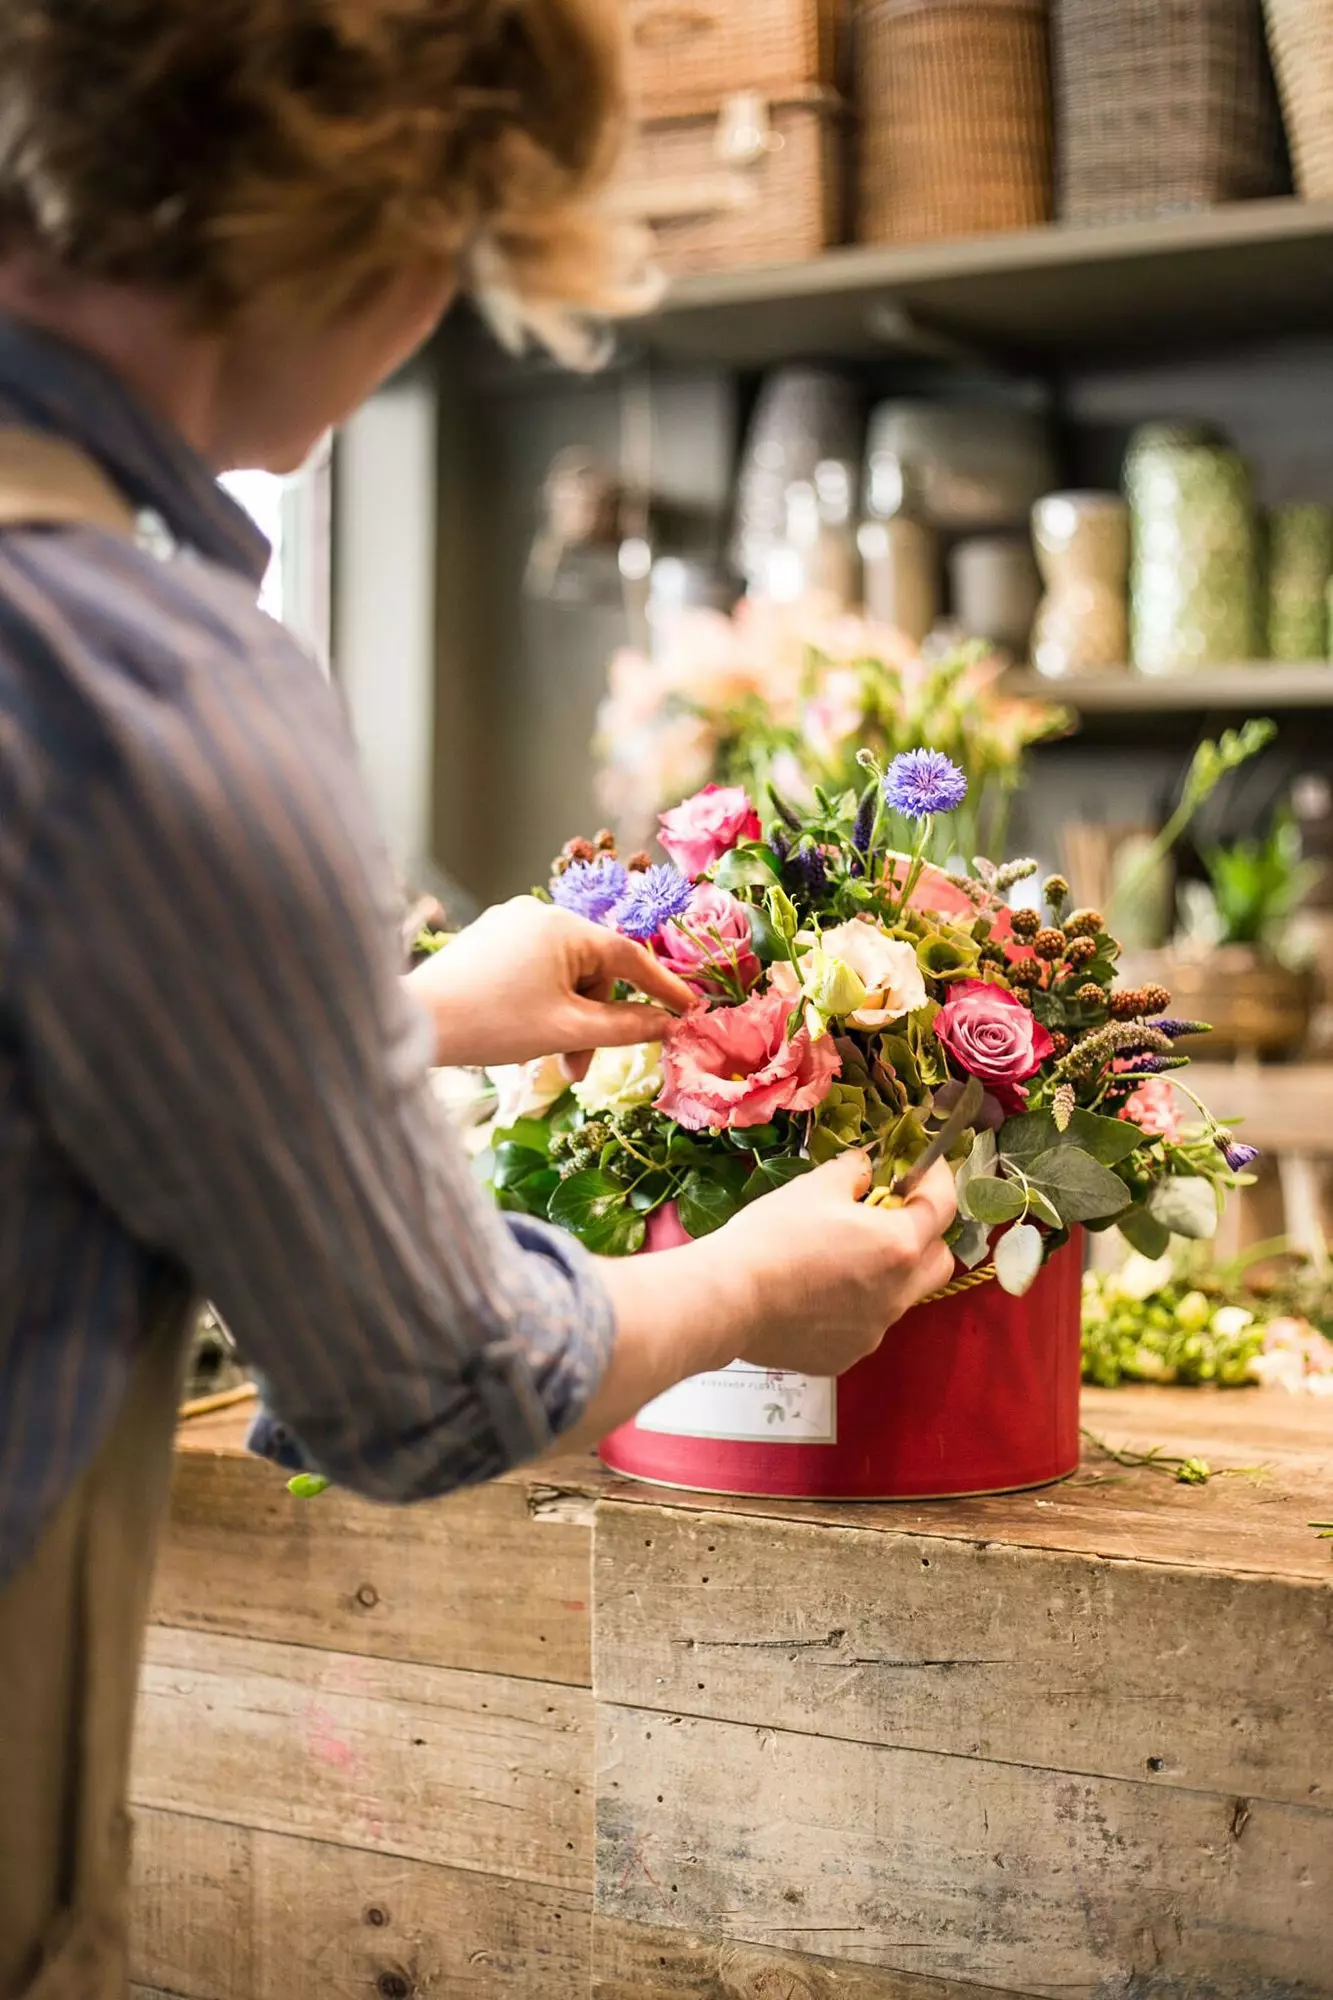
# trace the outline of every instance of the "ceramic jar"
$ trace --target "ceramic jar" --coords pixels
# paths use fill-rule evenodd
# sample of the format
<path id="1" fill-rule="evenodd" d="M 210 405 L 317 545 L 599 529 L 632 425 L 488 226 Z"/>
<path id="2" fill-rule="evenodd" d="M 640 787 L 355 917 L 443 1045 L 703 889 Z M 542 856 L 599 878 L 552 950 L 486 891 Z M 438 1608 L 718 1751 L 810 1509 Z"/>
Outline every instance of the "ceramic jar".
<path id="1" fill-rule="evenodd" d="M 1135 432 L 1126 460 L 1125 485 L 1132 516 L 1131 601 L 1131 659 L 1144 674 L 1175 674 L 1252 658 L 1256 632 L 1256 539 L 1251 480 L 1243 459 L 1213 432 L 1196 427 L 1148 425 Z"/>
<path id="2" fill-rule="evenodd" d="M 1333 570 L 1333 509 L 1317 503 L 1294 503 L 1273 508 L 1268 518 L 1267 569 L 1267 655 L 1277 662 L 1305 662 L 1325 659 L 1327 651 L 1326 593 Z"/>
<path id="3" fill-rule="evenodd" d="M 980 537 L 959 542 L 950 558 L 954 618 L 967 637 L 982 639 L 1018 658 L 1025 658 L 1042 587 L 1030 549 L 1025 540 L 1011 537 Z"/>
<path id="4" fill-rule="evenodd" d="M 1046 593 L 1038 609 L 1032 635 L 1031 660 L 1039 673 L 1052 678 L 1124 667 L 1128 659 L 1127 585 L 1130 545 L 1129 506 L 1114 493 L 1068 492 L 1048 495 L 1035 505 L 1032 516 L 1033 541 Z"/>
<path id="5" fill-rule="evenodd" d="M 939 537 L 921 515 L 919 482 L 910 465 L 889 454 L 879 454 L 873 461 L 867 483 L 865 514 L 857 534 L 862 566 L 865 611 L 871 621 L 897 631 L 919 646 L 935 626 L 941 610 Z"/>

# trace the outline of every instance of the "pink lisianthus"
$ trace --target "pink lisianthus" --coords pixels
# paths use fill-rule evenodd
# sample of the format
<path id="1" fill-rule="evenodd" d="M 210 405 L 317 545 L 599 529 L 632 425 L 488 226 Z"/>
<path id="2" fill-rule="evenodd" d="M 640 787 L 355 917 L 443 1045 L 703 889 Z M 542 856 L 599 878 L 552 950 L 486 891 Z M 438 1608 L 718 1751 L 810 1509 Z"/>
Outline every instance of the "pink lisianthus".
<path id="1" fill-rule="evenodd" d="M 669 1032 L 664 1047 L 665 1085 L 655 1107 L 687 1130 L 742 1128 L 765 1125 L 778 1113 L 811 1110 L 822 1101 L 842 1064 L 831 1036 L 814 1043 L 804 1027 L 788 1038 L 789 1001 L 779 992 L 755 993 L 744 1003 L 681 1019 Z"/>
<path id="2" fill-rule="evenodd" d="M 709 994 L 727 994 L 739 998 L 754 985 L 762 969 L 753 948 L 751 926 L 746 908 L 736 897 L 708 882 L 698 885 L 684 914 L 667 925 L 657 943 L 657 953 L 666 965 L 697 990 Z"/>
<path id="3" fill-rule="evenodd" d="M 697 879 L 741 841 L 757 839 L 761 832 L 760 818 L 744 789 L 710 784 L 659 818 L 659 838 L 662 846 L 683 875 Z"/>
<path id="4" fill-rule="evenodd" d="M 1149 1136 L 1174 1141 L 1180 1140 L 1185 1130 L 1177 1093 L 1166 1077 L 1150 1077 L 1141 1082 L 1120 1110 L 1119 1117 L 1136 1125 Z"/>
<path id="5" fill-rule="evenodd" d="M 1026 1110 L 1027 1094 L 1022 1086 L 1055 1051 L 1052 1038 L 1021 999 L 1006 989 L 983 981 L 967 980 L 958 982 L 935 1018 L 934 1031 L 951 1058 L 966 1075 L 977 1077 L 1011 1117 Z"/>

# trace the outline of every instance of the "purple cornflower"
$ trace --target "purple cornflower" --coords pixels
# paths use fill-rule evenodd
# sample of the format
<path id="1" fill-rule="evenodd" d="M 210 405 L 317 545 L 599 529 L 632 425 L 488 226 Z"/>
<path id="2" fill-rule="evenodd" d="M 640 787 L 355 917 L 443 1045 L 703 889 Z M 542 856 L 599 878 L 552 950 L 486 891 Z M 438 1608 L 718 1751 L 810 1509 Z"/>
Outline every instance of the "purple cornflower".
<path id="1" fill-rule="evenodd" d="M 611 912 L 610 919 L 616 928 L 625 935 L 647 942 L 659 935 L 667 923 L 683 914 L 694 892 L 694 885 L 671 864 L 655 864 L 647 869 L 631 874 L 624 892 Z"/>
<path id="2" fill-rule="evenodd" d="M 561 908 L 596 923 L 604 923 L 613 909 L 625 894 L 630 880 L 626 866 L 613 856 L 603 855 L 592 861 L 575 861 L 562 873 L 551 879 L 550 890 L 553 902 Z"/>
<path id="3" fill-rule="evenodd" d="M 1247 1170 L 1259 1156 L 1259 1149 L 1252 1145 L 1224 1137 L 1219 1137 L 1217 1143 L 1229 1169 L 1234 1173 L 1241 1173 Z"/>
<path id="4" fill-rule="evenodd" d="M 963 772 L 939 751 L 920 749 L 899 754 L 892 760 L 883 784 L 884 799 L 891 809 L 910 819 L 922 819 L 954 810 L 962 804 L 967 792 L 967 782 Z"/>

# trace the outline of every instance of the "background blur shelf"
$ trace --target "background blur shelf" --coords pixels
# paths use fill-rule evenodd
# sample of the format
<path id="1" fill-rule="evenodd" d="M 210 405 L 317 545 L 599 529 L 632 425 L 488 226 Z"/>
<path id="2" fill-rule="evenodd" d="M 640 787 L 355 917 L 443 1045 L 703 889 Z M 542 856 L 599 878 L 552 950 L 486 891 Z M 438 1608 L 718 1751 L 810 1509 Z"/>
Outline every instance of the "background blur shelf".
<path id="1" fill-rule="evenodd" d="M 1057 702 L 1087 717 L 1183 716 L 1221 713 L 1254 714 L 1285 710 L 1313 710 L 1333 707 L 1333 663 L 1296 666 L 1250 662 L 1186 675 L 1147 677 L 1127 671 L 1080 678 L 1050 679 L 1029 671 L 1011 673 L 1004 684 L 1010 692 Z"/>
<path id="2" fill-rule="evenodd" d="M 1052 226 L 945 243 L 835 250 L 813 260 L 679 280 L 656 315 L 625 329 L 625 343 L 676 360 L 758 367 L 813 354 L 874 354 L 956 342 L 988 355 L 1047 359 L 1159 349 L 1166 343 L 1216 343 L 1285 331 L 1324 330 L 1333 306 L 1333 203 L 1286 198 L 1100 227 Z"/>

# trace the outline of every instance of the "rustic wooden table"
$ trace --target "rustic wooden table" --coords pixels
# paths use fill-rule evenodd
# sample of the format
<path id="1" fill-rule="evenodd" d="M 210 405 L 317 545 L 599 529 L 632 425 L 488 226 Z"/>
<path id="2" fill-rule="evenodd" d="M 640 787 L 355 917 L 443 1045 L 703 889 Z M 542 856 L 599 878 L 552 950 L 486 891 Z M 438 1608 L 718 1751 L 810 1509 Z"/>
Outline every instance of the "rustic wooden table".
<path id="1" fill-rule="evenodd" d="M 244 1411 L 185 1427 L 148 1651 L 135 1781 L 138 1816 L 135 1971 L 142 1992 L 213 2000 L 816 2000 L 1304 2000 L 1333 1994 L 1333 1550 L 1307 1524 L 1333 1518 L 1333 1407 L 1274 1395 L 1140 1390 L 1088 1395 L 1084 1422 L 1114 1443 L 1204 1457 L 1216 1468 L 1262 1468 L 1187 1489 L 1157 1469 L 1123 1470 L 1090 1447 L 1082 1473 L 1058 1489 L 988 1501 L 860 1506 L 696 1499 L 611 1479 L 588 1461 L 563 1461 L 406 1515 L 376 1510 L 335 1492 L 303 1504 L 240 1449 Z"/>

